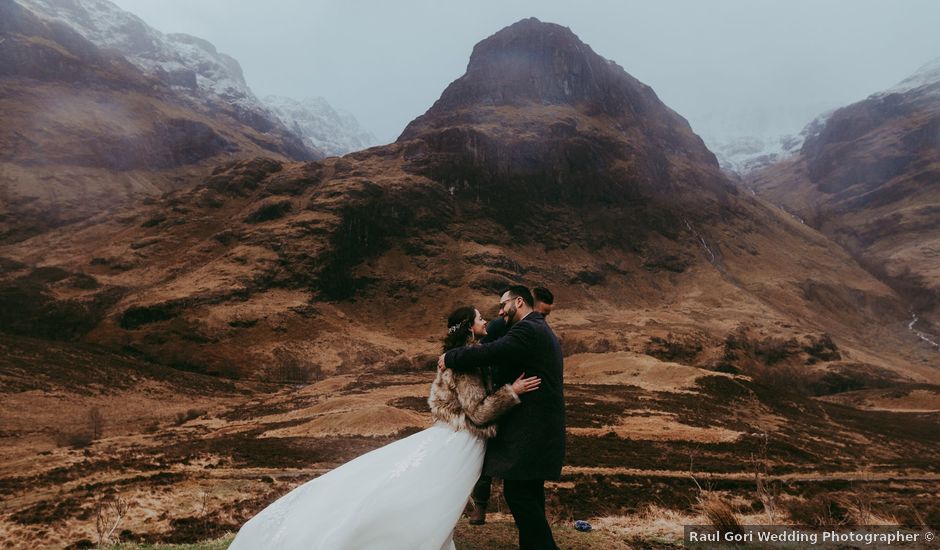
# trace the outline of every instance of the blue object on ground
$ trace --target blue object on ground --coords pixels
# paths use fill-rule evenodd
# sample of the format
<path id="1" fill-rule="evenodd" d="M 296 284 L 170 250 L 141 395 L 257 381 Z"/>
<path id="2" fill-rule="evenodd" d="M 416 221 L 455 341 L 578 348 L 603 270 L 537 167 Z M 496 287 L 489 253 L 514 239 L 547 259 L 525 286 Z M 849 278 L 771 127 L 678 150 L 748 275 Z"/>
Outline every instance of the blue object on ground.
<path id="1" fill-rule="evenodd" d="M 574 524 L 576 530 L 586 532 L 592 530 L 592 526 L 587 521 L 581 520 L 577 520 Z"/>

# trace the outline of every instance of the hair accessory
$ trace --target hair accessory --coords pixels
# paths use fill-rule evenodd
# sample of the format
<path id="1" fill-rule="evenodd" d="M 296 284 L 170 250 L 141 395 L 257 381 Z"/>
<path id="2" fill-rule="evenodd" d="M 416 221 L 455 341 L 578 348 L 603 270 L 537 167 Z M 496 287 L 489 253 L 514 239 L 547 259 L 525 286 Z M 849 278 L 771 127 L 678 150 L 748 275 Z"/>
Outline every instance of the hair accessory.
<path id="1" fill-rule="evenodd" d="M 461 324 L 457 324 L 457 325 L 450 326 L 448 329 L 448 334 L 452 334 L 456 332 L 459 329 L 460 325 Z"/>

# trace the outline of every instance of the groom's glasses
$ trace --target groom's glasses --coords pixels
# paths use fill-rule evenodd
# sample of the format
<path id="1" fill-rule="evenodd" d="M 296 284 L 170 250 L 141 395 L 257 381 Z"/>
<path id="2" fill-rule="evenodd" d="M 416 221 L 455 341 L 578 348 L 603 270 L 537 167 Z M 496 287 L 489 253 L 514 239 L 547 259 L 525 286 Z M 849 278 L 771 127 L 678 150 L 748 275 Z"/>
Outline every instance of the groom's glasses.
<path id="1" fill-rule="evenodd" d="M 515 300 L 520 297 L 514 297 L 502 302 L 499 302 L 499 309 L 502 310 L 505 306 L 511 302 L 515 301 Z"/>

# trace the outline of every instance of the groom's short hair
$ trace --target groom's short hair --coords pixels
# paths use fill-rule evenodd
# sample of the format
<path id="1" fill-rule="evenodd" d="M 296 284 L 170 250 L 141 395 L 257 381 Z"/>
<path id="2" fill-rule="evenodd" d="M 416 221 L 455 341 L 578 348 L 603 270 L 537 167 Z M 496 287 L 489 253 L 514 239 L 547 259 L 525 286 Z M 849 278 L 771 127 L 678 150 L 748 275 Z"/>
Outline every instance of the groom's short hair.
<path id="1" fill-rule="evenodd" d="M 511 297 L 521 297 L 527 305 L 531 308 L 534 306 L 534 302 L 533 297 L 528 287 L 521 285 L 513 285 L 506 288 L 501 294 L 509 293 Z"/>
<path id="2" fill-rule="evenodd" d="M 554 300 L 554 296 L 547 288 L 541 287 L 536 287 L 532 289 L 532 293 L 534 297 L 534 299 L 546 304 L 552 305 Z"/>

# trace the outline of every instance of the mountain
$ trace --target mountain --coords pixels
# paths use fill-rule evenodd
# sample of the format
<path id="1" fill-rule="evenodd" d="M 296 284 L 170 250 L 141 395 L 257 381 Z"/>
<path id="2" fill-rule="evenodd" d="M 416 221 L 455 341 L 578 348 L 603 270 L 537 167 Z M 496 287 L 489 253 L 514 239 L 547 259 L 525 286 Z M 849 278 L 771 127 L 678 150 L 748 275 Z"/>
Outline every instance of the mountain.
<path id="1" fill-rule="evenodd" d="M 733 175 L 740 176 L 780 161 L 798 153 L 806 138 L 818 130 L 832 111 L 825 109 L 825 104 L 793 106 L 787 109 L 781 105 L 772 112 L 761 109 L 714 113 L 699 117 L 696 121 L 696 128 L 711 151 L 715 153 L 722 168 Z M 814 109 L 825 112 L 805 125 L 805 113 Z"/>
<path id="2" fill-rule="evenodd" d="M 75 541 L 88 535 L 96 492 L 114 490 L 148 512 L 130 515 L 123 526 L 135 540 L 187 542 L 221 535 L 297 484 L 350 458 L 427 426 L 427 392 L 450 310 L 471 303 L 491 317 L 501 288 L 514 283 L 549 286 L 557 298 L 550 321 L 565 355 L 568 459 L 562 482 L 549 487 L 549 506 L 562 518 L 634 515 L 652 505 L 655 517 L 675 512 L 688 524 L 706 521 L 692 503 L 699 495 L 688 476 L 700 471 L 737 502 L 753 502 L 755 477 L 777 475 L 787 518 L 798 524 L 831 507 L 819 494 L 849 502 L 853 478 L 903 522 L 940 519 L 935 497 L 939 378 L 932 355 L 907 328 L 906 302 L 824 235 L 731 182 L 686 120 L 661 102 L 653 90 L 592 50 L 566 27 L 526 18 L 476 44 L 465 72 L 391 144 L 307 163 L 260 157 L 221 164 L 197 184 L 131 208 L 0 247 L 0 379 L 16 421 L 0 451 L 0 488 L 8 505 L 0 518 L 0 539 Z M 104 363 L 102 377 L 119 380 L 142 362 L 161 395 L 169 391 L 165 366 L 186 373 L 181 392 L 199 378 L 233 385 L 214 388 L 209 410 L 175 418 L 151 406 L 129 422 L 82 453 L 41 442 L 57 430 L 78 429 L 78 420 L 51 426 L 47 405 L 64 395 L 76 414 L 96 402 L 114 403 L 108 386 L 67 372 L 71 357 L 81 365 Z M 153 403 L 143 384 L 120 390 L 122 401 Z M 225 486 L 206 496 L 194 511 L 193 492 Z M 47 363 L 49 374 L 25 383 Z"/>
<path id="3" fill-rule="evenodd" d="M 354 116 L 348 113 L 336 111 L 323 97 L 305 99 L 301 101 L 281 96 L 265 96 L 264 101 L 290 129 L 302 137 L 309 147 L 322 151 L 326 154 L 339 156 L 378 144 L 378 139 L 370 132 L 364 130 Z"/>
<path id="4" fill-rule="evenodd" d="M 565 28 L 525 19 L 476 45 L 465 74 L 449 86 L 429 111 L 408 125 L 396 143 L 333 159 L 299 165 L 261 158 L 221 165 L 202 184 L 138 208 L 0 249 L 0 254 L 17 266 L 4 277 L 12 296 L 36 307 L 9 320 L 12 330 L 39 336 L 56 333 L 51 327 L 75 325 L 64 334 L 120 349 L 133 349 L 152 360 L 208 372 L 254 376 L 276 346 L 314 346 L 330 358 L 326 371 L 349 368 L 336 346 L 374 349 L 377 338 L 397 341 L 386 353 L 426 353 L 425 339 L 438 333 L 434 317 L 423 319 L 407 339 L 395 334 L 396 326 L 430 304 L 485 303 L 506 283 L 545 284 L 596 314 L 572 325 L 597 336 L 618 329 L 645 343 L 649 336 L 632 318 L 672 317 L 677 306 L 687 312 L 664 325 L 717 351 L 696 354 L 695 364 L 717 368 L 725 341 L 742 325 L 790 334 L 831 332 L 846 345 L 869 349 L 870 331 L 910 344 L 903 322 L 908 312 L 896 295 L 818 233 L 734 186 L 684 119 L 662 104 L 651 89 L 592 51 Z M 81 291 L 59 289 L 71 277 L 90 277 L 96 283 Z M 881 368 L 906 370 L 879 349 L 870 360 Z M 355 324 L 364 332 L 339 342 L 328 336 L 331 330 L 349 330 Z M 32 272 L 50 267 L 63 270 L 53 281 Z M 361 304 L 372 302 L 392 311 L 380 317 Z M 75 306 L 63 310 L 53 305 L 66 298 Z"/>
<path id="5" fill-rule="evenodd" d="M 360 128 L 358 121 L 348 113 L 338 113 L 322 98 L 300 101 L 272 96 L 259 100 L 248 86 L 238 61 L 219 51 L 209 41 L 183 33 L 162 33 L 107 0 L 21 0 L 22 4 L 46 19 L 67 25 L 101 48 L 117 52 L 145 73 L 163 82 L 204 110 L 215 113 L 220 111 L 261 132 L 301 137 L 309 150 L 316 156 L 342 154 L 374 145 L 377 141 L 375 137 Z M 291 156 L 296 159 L 303 158 L 303 153 L 296 152 Z"/>
<path id="6" fill-rule="evenodd" d="M 743 176 L 784 160 L 796 155 L 808 137 L 818 133 L 829 113 L 825 113 L 816 118 L 797 134 L 759 135 L 707 136 L 703 138 L 718 160 L 723 169 L 735 176 Z"/>
<path id="7" fill-rule="evenodd" d="M 235 93 L 242 82 L 237 63 L 216 54 L 217 65 L 210 64 L 212 46 L 195 39 L 176 38 L 178 44 L 190 43 L 192 59 L 154 63 L 149 73 L 141 68 L 163 53 L 160 36 L 131 15 L 118 11 L 94 11 L 83 7 L 114 7 L 106 2 L 27 2 L 38 14 L 11 0 L 1 0 L 0 105 L 5 123 L 0 130 L 4 154 L 0 160 L 2 204 L 0 239 L 15 240 L 176 188 L 207 172 L 209 166 L 228 159 L 263 154 L 283 159 L 305 160 L 321 156 L 309 150 L 270 113 L 251 109 L 251 96 Z M 228 75 L 233 85 L 223 87 L 224 77 L 214 81 L 187 70 L 184 61 Z M 138 45 L 139 56 L 111 48 L 125 43 Z M 98 39 L 111 38 L 113 42 L 96 45 L 80 32 Z M 204 94 L 199 85 L 217 88 L 219 95 Z M 157 52 L 147 59 L 142 52 Z"/>
<path id="8" fill-rule="evenodd" d="M 934 60 L 896 86 L 834 112 L 817 132 L 807 138 L 797 156 L 752 175 L 748 182 L 759 194 L 777 203 L 845 246 L 870 270 L 904 295 L 912 312 L 912 327 L 925 335 L 940 333 L 940 230 L 936 215 L 940 210 L 940 97 L 940 60 Z"/>
<path id="9" fill-rule="evenodd" d="M 735 174 L 745 174 L 750 171 L 757 169 L 785 158 L 797 150 L 803 141 L 797 136 L 735 136 L 726 138 L 712 137 L 704 138 L 715 155 L 723 169 Z"/>
<path id="10" fill-rule="evenodd" d="M 149 26 L 137 17 L 106 0 L 20 0 L 20 3 L 44 19 L 69 26 L 101 49 L 119 53 L 146 74 L 159 80 L 203 110 L 214 115 L 224 114 L 262 133 L 269 133 L 297 140 L 274 114 L 252 92 L 245 81 L 242 70 L 237 60 L 218 51 L 209 41 L 189 35 L 178 33 L 165 34 Z M 293 158 L 301 160 L 311 154 L 292 142 L 296 150 L 290 152 Z"/>

